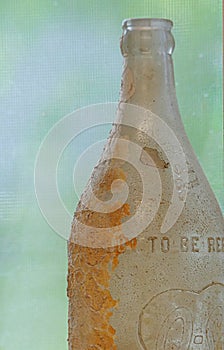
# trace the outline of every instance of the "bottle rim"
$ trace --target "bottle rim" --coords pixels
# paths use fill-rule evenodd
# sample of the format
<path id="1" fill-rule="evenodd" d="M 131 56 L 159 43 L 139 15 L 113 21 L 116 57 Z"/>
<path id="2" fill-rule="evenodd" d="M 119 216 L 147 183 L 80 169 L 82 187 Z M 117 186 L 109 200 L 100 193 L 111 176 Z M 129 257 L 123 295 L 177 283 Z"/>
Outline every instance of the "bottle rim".
<path id="1" fill-rule="evenodd" d="M 173 25 L 173 23 L 171 20 L 163 18 L 131 18 L 129 19 L 125 19 L 122 23 L 122 29 L 125 30 L 136 30 L 163 29 L 168 31 L 172 29 Z"/>

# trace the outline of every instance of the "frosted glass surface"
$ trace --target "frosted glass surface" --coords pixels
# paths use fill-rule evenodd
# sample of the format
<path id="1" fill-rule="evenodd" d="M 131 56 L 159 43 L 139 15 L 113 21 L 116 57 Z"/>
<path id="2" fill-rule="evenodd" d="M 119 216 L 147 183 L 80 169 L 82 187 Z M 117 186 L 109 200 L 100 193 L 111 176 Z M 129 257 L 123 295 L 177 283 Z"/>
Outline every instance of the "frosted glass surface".
<path id="1" fill-rule="evenodd" d="M 161 17 L 171 19 L 174 23 L 173 33 L 176 41 L 174 60 L 177 93 L 181 113 L 188 135 L 220 204 L 224 211 L 222 172 L 223 142 L 222 89 L 222 4 L 220 0 L 191 0 L 113 1 L 42 0 L 38 1 L 18 0 L 7 0 L 0 3 L 0 55 L 1 67 L 0 100 L 1 131 L 0 146 L 1 150 L 0 209 L 1 228 L 0 233 L 0 307 L 1 311 L 0 332 L 0 350 L 26 349 L 33 350 L 61 350 L 67 348 L 67 320 L 66 271 L 67 267 L 66 248 L 66 241 L 54 233 L 42 216 L 36 201 L 33 178 L 35 159 L 40 143 L 51 127 L 65 115 L 81 107 L 97 103 L 118 101 L 123 58 L 120 53 L 119 44 L 122 19 L 132 17 Z M 72 213 L 78 200 L 73 187 L 73 166 L 80 154 L 92 143 L 107 137 L 109 126 L 101 126 L 84 132 L 66 149 L 58 169 L 58 181 L 61 196 L 68 210 Z M 87 178 L 91 170 L 88 164 L 83 164 L 83 171 Z M 80 175 L 79 186 L 85 186 Z"/>

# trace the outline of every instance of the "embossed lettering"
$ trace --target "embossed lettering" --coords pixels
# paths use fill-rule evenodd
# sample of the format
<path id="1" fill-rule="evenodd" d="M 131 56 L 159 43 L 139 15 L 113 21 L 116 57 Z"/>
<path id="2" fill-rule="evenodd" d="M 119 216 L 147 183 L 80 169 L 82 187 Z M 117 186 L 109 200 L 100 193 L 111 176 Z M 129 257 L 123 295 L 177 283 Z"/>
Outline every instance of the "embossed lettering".
<path id="1" fill-rule="evenodd" d="M 181 252 L 188 252 L 188 243 L 189 239 L 186 237 L 182 237 L 181 240 Z"/>
<path id="2" fill-rule="evenodd" d="M 155 240 L 157 240 L 157 237 L 153 236 L 154 237 L 149 237 L 149 241 L 151 241 L 151 251 L 152 253 L 155 252 Z"/>
<path id="3" fill-rule="evenodd" d="M 199 253 L 205 249 L 209 253 L 224 253 L 224 237 L 209 237 L 204 239 L 199 236 L 194 236 L 188 237 L 184 236 L 179 238 L 179 244 L 178 251 L 181 253 Z M 161 236 L 163 237 L 156 236 L 148 237 L 149 247 L 149 252 L 152 253 L 160 252 L 163 253 L 168 253 L 172 252 L 172 245 L 176 248 L 176 241 L 172 240 L 167 236 Z"/>
<path id="4" fill-rule="evenodd" d="M 203 344 L 203 336 L 201 335 L 196 335 L 194 339 L 194 344 Z"/>
<path id="5" fill-rule="evenodd" d="M 180 246 L 181 252 L 189 252 L 189 251 L 194 253 L 198 253 L 200 251 L 199 246 L 199 237 L 195 236 L 194 236 L 189 239 L 188 237 L 182 237 L 180 242 Z"/>
<path id="6" fill-rule="evenodd" d="M 213 237 L 209 237 L 208 240 L 208 252 L 215 252 L 215 239 Z"/>
<path id="7" fill-rule="evenodd" d="M 208 250 L 209 254 L 211 252 L 218 252 L 216 253 L 224 252 L 224 237 L 209 237 L 208 240 Z"/>
<path id="8" fill-rule="evenodd" d="M 139 321 L 138 334 L 140 343 L 145 350 L 169 350 L 174 349 L 185 350 L 190 349 L 205 350 L 219 350 L 223 349 L 224 341 L 224 307 L 221 303 L 224 290 L 224 284 L 215 283 L 204 287 L 201 291 L 183 290 L 179 289 L 167 290 L 149 299 L 148 303 L 144 306 L 139 316 Z"/>
<path id="9" fill-rule="evenodd" d="M 170 247 L 169 238 L 167 237 L 163 237 L 161 240 L 161 249 L 163 253 L 165 253 L 169 252 Z"/>
<path id="10" fill-rule="evenodd" d="M 192 252 L 199 252 L 198 241 L 199 243 L 199 237 L 195 237 L 197 236 L 193 237 L 192 238 Z"/>
<path id="11" fill-rule="evenodd" d="M 221 252 L 222 250 L 222 242 L 221 237 L 217 237 L 216 240 L 216 246 L 217 252 Z"/>

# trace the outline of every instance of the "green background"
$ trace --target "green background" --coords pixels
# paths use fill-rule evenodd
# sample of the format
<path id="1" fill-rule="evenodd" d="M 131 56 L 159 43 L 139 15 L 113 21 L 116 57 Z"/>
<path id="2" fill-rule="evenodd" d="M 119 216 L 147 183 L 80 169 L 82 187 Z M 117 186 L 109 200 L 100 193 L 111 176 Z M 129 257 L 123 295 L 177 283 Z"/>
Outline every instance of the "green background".
<path id="1" fill-rule="evenodd" d="M 122 66 L 122 59 L 119 48 L 119 39 L 121 35 L 121 23 L 124 18 L 135 17 L 165 17 L 173 20 L 176 47 L 173 55 L 178 99 L 181 113 L 188 135 L 216 195 L 223 209 L 222 158 L 223 154 L 222 85 L 222 35 L 221 0 L 188 0 L 115 1 L 29 0 L 6 1 L 0 0 L 0 74 L 1 146 L 0 213 L 1 224 L 0 245 L 0 350 L 58 350 L 66 349 L 67 345 L 66 250 L 66 241 L 54 233 L 42 216 L 36 201 L 33 178 L 35 158 L 41 141 L 52 126 L 66 114 L 81 107 L 95 103 L 118 101 Z M 71 213 L 76 206 L 77 198 L 72 185 L 72 167 L 78 154 L 77 150 L 66 156 L 59 172 L 61 196 Z M 105 138 L 108 130 L 104 128 L 97 128 L 92 136 L 94 140 Z M 85 136 L 80 136 L 79 143 L 80 149 L 85 149 L 87 145 Z"/>

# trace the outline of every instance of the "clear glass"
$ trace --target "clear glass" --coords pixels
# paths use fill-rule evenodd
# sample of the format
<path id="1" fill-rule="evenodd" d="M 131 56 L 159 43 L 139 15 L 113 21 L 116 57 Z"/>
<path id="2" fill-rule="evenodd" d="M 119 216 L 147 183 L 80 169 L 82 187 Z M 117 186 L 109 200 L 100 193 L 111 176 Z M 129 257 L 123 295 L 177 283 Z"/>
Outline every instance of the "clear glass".
<path id="1" fill-rule="evenodd" d="M 69 301 L 69 349 L 143 349 L 222 349 L 224 345 L 224 223 L 221 211 L 187 138 L 179 113 L 175 90 L 172 57 L 175 42 L 171 33 L 172 21 L 160 19 L 131 19 L 123 22 L 123 34 L 121 40 L 121 50 L 124 57 L 124 67 L 122 79 L 120 103 L 118 109 L 118 116 L 100 161 L 95 168 L 78 206 L 74 217 L 68 249 L 69 255 L 68 293 Z M 121 196 L 111 204 L 111 194 L 125 193 L 124 181 L 129 189 L 127 200 L 117 207 Z M 102 212 L 99 201 L 110 204 L 110 210 Z M 79 245 L 80 238 L 85 237 L 86 245 Z M 127 224 L 136 216 L 131 226 Z"/>

